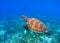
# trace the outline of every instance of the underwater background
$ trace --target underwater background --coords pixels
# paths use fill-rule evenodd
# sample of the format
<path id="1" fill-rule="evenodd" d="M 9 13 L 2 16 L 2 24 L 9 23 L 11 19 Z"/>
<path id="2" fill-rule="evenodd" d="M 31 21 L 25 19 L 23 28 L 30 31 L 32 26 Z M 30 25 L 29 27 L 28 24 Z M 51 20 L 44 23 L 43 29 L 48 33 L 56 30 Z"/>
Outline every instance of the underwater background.
<path id="1" fill-rule="evenodd" d="M 0 43 L 60 43 L 60 0 L 0 0 Z M 33 17 L 38 19 L 41 20 L 45 25 L 46 23 L 46 25 L 50 31 L 52 31 L 51 35 L 43 34 L 41 34 L 35 33 L 31 31 L 31 35 L 29 34 L 28 33 L 24 28 L 23 26 L 27 23 L 20 17 L 23 15 L 24 15 L 28 17 L 29 18 Z"/>

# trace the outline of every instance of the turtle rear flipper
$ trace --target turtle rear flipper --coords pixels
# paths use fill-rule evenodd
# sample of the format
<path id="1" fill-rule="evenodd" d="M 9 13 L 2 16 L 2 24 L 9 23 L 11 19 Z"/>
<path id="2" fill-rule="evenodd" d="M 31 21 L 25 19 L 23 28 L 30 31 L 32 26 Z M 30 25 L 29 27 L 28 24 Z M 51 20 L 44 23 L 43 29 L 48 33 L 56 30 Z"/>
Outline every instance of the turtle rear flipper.
<path id="1" fill-rule="evenodd" d="M 29 33 L 30 33 L 28 28 L 27 23 L 24 27 L 28 32 Z"/>
<path id="2" fill-rule="evenodd" d="M 50 35 L 54 32 L 51 31 L 47 31 L 49 32 L 45 32 L 45 34 Z"/>

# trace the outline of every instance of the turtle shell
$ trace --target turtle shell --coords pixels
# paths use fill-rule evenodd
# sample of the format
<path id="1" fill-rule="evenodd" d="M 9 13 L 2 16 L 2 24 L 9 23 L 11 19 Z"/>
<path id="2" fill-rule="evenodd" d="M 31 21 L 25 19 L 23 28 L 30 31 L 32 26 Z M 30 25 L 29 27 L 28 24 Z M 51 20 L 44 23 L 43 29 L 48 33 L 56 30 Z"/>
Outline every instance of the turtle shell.
<path id="1" fill-rule="evenodd" d="M 35 32 L 39 32 L 37 33 L 42 32 L 47 32 L 48 31 L 46 25 L 44 24 L 40 21 L 34 18 L 29 18 L 27 22 L 28 23 L 28 27 L 31 27 L 29 28 Z"/>

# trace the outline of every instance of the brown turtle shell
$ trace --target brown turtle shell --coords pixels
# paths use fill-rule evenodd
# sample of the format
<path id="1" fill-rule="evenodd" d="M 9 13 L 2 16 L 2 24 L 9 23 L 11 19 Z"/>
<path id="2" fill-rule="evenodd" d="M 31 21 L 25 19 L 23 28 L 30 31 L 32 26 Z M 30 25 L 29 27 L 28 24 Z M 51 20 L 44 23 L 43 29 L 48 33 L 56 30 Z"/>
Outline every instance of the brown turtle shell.
<path id="1" fill-rule="evenodd" d="M 28 26 L 29 27 L 31 27 L 29 28 L 35 32 L 47 32 L 48 31 L 46 25 L 44 24 L 40 21 L 34 18 L 29 18 L 27 22 Z"/>

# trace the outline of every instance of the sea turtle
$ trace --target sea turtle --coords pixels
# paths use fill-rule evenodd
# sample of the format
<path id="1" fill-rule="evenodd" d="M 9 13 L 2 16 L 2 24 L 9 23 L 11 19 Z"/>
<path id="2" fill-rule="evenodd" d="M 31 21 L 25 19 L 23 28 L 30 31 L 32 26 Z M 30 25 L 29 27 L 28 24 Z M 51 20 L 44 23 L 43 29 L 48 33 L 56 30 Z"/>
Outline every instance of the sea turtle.
<path id="1" fill-rule="evenodd" d="M 26 21 L 26 25 L 24 27 L 29 33 L 29 30 L 33 30 L 31 31 L 39 33 L 44 32 L 49 33 L 48 30 L 47 26 L 42 22 L 35 18 L 28 18 L 25 16 L 20 16 Z"/>

